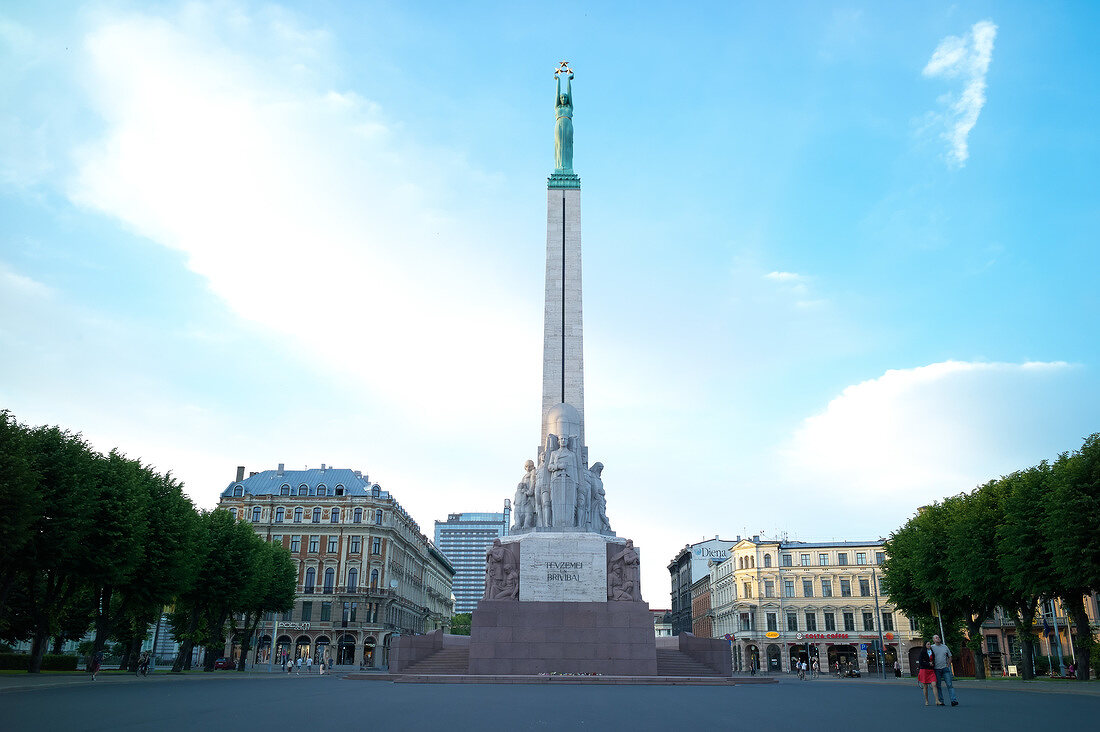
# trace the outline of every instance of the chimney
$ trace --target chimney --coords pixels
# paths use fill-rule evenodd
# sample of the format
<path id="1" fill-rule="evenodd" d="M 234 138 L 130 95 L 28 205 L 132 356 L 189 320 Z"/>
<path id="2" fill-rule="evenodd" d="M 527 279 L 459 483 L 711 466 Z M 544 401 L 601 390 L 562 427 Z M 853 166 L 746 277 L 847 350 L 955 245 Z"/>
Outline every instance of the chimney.
<path id="1" fill-rule="evenodd" d="M 250 478 L 258 474 L 258 471 L 250 471 L 249 476 Z"/>
<path id="2" fill-rule="evenodd" d="M 326 469 L 326 465 L 327 464 L 323 463 L 321 465 L 321 471 L 325 471 Z"/>
<path id="3" fill-rule="evenodd" d="M 759 543 L 760 539 L 759 535 L 753 535 L 753 541 L 757 543 Z"/>
<path id="4" fill-rule="evenodd" d="M 236 477 L 237 482 L 244 480 L 245 466 L 237 466 Z"/>
<path id="5" fill-rule="evenodd" d="M 277 474 L 281 477 L 284 473 L 284 463 L 279 463 L 278 465 L 278 469 Z"/>

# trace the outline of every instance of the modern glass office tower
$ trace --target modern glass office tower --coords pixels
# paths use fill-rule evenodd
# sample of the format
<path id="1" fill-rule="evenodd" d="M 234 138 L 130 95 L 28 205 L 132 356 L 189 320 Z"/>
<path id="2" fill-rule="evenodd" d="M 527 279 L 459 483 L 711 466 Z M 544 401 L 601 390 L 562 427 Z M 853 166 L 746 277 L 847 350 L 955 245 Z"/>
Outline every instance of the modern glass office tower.
<path id="1" fill-rule="evenodd" d="M 445 522 L 436 520 L 434 543 L 452 565 L 456 572 L 453 582 L 456 614 L 472 612 L 484 593 L 486 552 L 494 539 L 504 536 L 507 517 L 506 513 L 451 513 Z"/>

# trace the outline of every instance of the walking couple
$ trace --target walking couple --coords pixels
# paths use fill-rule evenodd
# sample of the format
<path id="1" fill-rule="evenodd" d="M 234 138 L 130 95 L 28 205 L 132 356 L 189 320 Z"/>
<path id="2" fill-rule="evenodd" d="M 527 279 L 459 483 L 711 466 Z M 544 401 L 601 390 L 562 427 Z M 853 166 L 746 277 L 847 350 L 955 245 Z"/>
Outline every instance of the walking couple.
<path id="1" fill-rule="evenodd" d="M 936 705 L 944 706 L 941 684 L 945 682 L 951 701 L 951 706 L 957 706 L 959 703 L 953 687 L 953 680 L 951 670 L 951 652 L 938 635 L 934 635 L 932 644 L 926 641 L 918 660 L 918 683 L 922 688 L 926 707 L 929 703 L 928 690 L 933 686 Z"/>

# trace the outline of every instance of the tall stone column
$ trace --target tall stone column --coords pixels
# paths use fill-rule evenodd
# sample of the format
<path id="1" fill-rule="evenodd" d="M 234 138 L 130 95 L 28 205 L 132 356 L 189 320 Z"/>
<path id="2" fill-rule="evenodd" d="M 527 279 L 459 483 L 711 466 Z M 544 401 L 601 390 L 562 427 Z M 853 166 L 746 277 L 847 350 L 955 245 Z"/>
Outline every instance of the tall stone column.
<path id="1" fill-rule="evenodd" d="M 580 179 L 574 174 L 553 174 L 548 182 L 547 232 L 543 363 L 542 426 L 540 445 L 545 445 L 549 427 L 547 416 L 552 407 L 560 403 L 568 403 L 576 409 L 580 417 L 579 448 L 584 451 L 583 337 L 582 306 Z"/>

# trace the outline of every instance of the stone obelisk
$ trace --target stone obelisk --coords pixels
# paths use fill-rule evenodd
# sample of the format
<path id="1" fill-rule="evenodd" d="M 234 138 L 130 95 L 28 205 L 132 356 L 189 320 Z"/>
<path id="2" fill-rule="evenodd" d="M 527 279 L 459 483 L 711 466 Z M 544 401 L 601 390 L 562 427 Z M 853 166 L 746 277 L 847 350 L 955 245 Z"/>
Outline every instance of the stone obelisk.
<path id="1" fill-rule="evenodd" d="M 579 420 L 578 440 L 584 464 L 587 468 L 584 428 L 583 352 L 580 179 L 572 166 L 573 132 L 572 120 L 573 102 L 571 87 L 573 72 L 566 69 L 557 75 L 555 142 L 555 170 L 548 179 L 544 333 L 543 356 L 542 423 L 540 446 L 545 445 L 550 430 L 549 413 L 558 404 L 568 404 L 576 409 Z"/>

